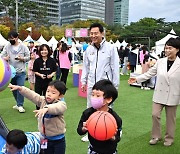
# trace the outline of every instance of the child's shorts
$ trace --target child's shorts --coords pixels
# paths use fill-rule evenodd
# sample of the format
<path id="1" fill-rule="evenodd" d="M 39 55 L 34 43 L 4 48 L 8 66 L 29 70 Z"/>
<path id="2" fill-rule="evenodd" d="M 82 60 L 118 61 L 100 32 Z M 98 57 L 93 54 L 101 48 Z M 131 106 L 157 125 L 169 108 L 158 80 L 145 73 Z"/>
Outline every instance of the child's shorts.
<path id="1" fill-rule="evenodd" d="M 28 75 L 28 79 L 29 83 L 33 83 L 34 85 L 35 81 L 35 75 Z"/>

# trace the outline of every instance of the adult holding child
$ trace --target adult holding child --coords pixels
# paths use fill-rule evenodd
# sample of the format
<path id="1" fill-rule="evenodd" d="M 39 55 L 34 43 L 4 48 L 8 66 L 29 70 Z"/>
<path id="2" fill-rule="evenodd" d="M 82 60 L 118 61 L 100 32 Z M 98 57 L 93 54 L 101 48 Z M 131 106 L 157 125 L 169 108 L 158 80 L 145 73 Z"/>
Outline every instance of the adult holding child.
<path id="1" fill-rule="evenodd" d="M 164 50 L 165 52 L 166 57 L 158 60 L 155 65 L 151 68 L 145 73 L 135 78 L 130 78 L 128 81 L 129 84 L 136 82 L 140 83 L 145 81 L 156 75 L 157 79 L 153 97 L 152 121 L 153 122 L 152 131 L 152 139 L 148 142 L 152 145 L 154 145 L 158 143 L 161 139 L 162 138 L 161 133 L 161 129 L 160 125 L 161 115 L 163 108 L 165 108 L 166 116 L 166 131 L 164 139 L 164 146 L 170 146 L 172 145 L 174 141 L 174 137 L 176 120 L 176 113 L 177 107 L 179 103 L 180 97 L 180 77 L 179 79 L 180 73 L 180 59 L 177 55 L 179 54 L 180 50 L 180 40 L 176 38 L 170 38 L 165 44 Z"/>

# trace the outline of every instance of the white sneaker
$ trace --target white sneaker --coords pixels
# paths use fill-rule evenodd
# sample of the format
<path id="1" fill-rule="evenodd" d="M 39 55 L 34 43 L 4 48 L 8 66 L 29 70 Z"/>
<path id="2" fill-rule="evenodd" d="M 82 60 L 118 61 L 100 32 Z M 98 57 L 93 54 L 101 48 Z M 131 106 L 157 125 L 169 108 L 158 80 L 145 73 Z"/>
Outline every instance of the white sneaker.
<path id="1" fill-rule="evenodd" d="M 150 90 L 150 88 L 148 87 L 143 88 L 146 90 Z"/>
<path id="2" fill-rule="evenodd" d="M 144 88 L 142 85 L 141 89 L 143 90 Z"/>
<path id="3" fill-rule="evenodd" d="M 16 104 L 14 107 L 13 105 L 13 109 L 19 110 L 19 108 Z"/>
<path id="4" fill-rule="evenodd" d="M 80 139 L 82 140 L 80 141 L 87 142 L 89 141 L 88 136 L 89 135 L 86 135 Z"/>
<path id="5" fill-rule="evenodd" d="M 20 113 L 24 113 L 25 111 L 25 109 L 21 106 L 19 106 L 18 109 Z"/>

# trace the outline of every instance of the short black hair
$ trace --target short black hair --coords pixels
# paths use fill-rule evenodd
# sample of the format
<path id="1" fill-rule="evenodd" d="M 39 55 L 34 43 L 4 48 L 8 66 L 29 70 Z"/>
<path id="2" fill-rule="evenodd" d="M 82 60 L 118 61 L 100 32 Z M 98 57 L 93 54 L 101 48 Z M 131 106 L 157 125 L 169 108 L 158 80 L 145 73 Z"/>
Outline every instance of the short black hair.
<path id="1" fill-rule="evenodd" d="M 104 79 L 102 80 L 101 80 L 96 83 L 95 84 L 92 89 L 93 90 L 99 90 L 103 92 L 104 92 L 104 98 L 112 98 L 112 100 L 109 105 L 113 103 L 116 99 L 118 96 L 118 92 L 116 88 L 114 86 L 110 80 Z"/>
<path id="2" fill-rule="evenodd" d="M 91 24 L 91 25 L 89 29 L 90 31 L 93 27 L 94 28 L 98 27 L 100 32 L 103 33 L 104 31 L 104 30 L 103 26 L 99 23 L 95 23 Z"/>
<path id="3" fill-rule="evenodd" d="M 17 38 L 18 37 L 18 33 L 15 31 L 10 31 L 8 34 L 8 38 Z"/>
<path id="4" fill-rule="evenodd" d="M 51 81 L 48 85 L 49 86 L 54 86 L 56 90 L 57 89 L 60 93 L 61 94 L 65 95 L 67 89 L 65 83 L 61 81 L 57 80 L 55 80 Z"/>
<path id="5" fill-rule="evenodd" d="M 50 57 L 52 53 L 50 47 L 46 44 L 42 44 L 39 49 L 39 53 L 39 57 L 43 57 L 42 56 L 40 52 L 43 51 L 43 48 L 46 47 L 48 51 L 48 53 L 47 57 Z"/>
<path id="6" fill-rule="evenodd" d="M 33 43 L 34 45 L 34 41 L 30 41 L 29 43 Z"/>
<path id="7" fill-rule="evenodd" d="M 171 38 L 168 40 L 167 41 L 165 44 L 166 45 L 171 46 L 177 49 L 180 49 L 180 39 L 178 38 Z"/>
<path id="8" fill-rule="evenodd" d="M 6 138 L 6 142 L 10 145 L 14 145 L 17 149 L 21 149 L 25 147 L 24 146 L 27 144 L 28 140 L 27 142 L 27 136 L 25 134 L 22 130 L 14 129 L 15 130 L 11 130 L 8 134 Z"/>
<path id="9" fill-rule="evenodd" d="M 134 44 L 133 43 L 131 51 L 136 49 L 138 47 Z"/>

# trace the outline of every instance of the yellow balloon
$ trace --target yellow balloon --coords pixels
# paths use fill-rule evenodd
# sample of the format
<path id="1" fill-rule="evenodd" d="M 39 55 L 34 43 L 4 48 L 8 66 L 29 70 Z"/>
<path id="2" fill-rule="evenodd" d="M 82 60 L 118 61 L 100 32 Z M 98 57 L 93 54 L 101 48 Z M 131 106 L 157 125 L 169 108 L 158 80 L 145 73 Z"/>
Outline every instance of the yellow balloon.
<path id="1" fill-rule="evenodd" d="M 0 58 L 0 83 L 1 83 L 4 77 L 5 70 L 3 60 L 4 59 Z"/>

